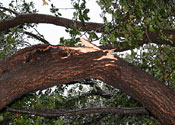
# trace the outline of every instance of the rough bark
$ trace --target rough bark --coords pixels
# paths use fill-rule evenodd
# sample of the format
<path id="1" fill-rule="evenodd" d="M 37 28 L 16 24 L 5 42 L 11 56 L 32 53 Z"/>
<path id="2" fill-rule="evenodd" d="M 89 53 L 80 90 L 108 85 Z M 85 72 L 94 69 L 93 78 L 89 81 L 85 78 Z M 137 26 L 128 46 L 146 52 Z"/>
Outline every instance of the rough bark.
<path id="1" fill-rule="evenodd" d="M 90 49 L 87 47 L 79 47 L 68 47 L 62 46 L 50 47 L 44 44 L 45 45 L 37 45 L 21 50 L 11 57 L 7 59 L 0 62 L 0 109 L 2 109 L 7 105 L 17 98 L 29 92 L 35 91 L 40 89 L 44 89 L 56 85 L 63 84 L 84 79 L 94 78 L 99 79 L 121 90 L 133 98 L 141 103 L 153 114 L 163 123 L 170 124 L 175 124 L 175 93 L 170 89 L 162 83 L 152 77 L 152 76 L 133 65 L 117 57 L 110 56 L 110 51 L 98 50 L 86 53 L 78 50 L 82 50 L 84 51 Z"/>

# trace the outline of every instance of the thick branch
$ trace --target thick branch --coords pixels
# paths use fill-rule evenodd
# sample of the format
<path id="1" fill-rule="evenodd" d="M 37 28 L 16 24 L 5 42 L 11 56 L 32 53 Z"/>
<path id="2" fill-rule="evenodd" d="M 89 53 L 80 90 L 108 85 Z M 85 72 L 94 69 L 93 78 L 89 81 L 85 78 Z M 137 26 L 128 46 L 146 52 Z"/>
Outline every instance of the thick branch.
<path id="1" fill-rule="evenodd" d="M 114 57 L 109 50 L 96 50 L 91 48 L 85 47 L 71 47 L 61 46 L 51 47 L 47 45 L 36 45 L 31 47 L 24 49 L 20 51 L 15 55 L 7 59 L 0 62 L 0 109 L 4 108 L 8 104 L 17 98 L 29 92 L 47 88 L 56 85 L 69 83 L 75 81 L 79 81 L 83 79 L 89 79 L 93 78 L 102 80 L 102 81 L 111 85 L 116 88 L 121 90 L 133 98 L 141 103 L 163 123 L 170 124 L 175 124 L 175 93 L 170 89 L 162 83 L 155 79 L 150 75 L 138 68 L 117 57 Z"/>
<path id="2" fill-rule="evenodd" d="M 12 28 L 19 25 L 26 23 L 44 23 L 53 24 L 59 26 L 67 27 L 71 28 L 71 27 L 75 26 L 73 21 L 69 19 L 59 17 L 55 17 L 50 15 L 40 14 L 27 14 L 23 15 L 19 15 L 12 19 L 1 22 L 0 23 L 0 31 L 3 31 L 7 29 Z M 81 22 L 77 22 L 76 25 L 77 28 L 79 28 L 84 31 L 88 31 L 93 30 L 97 31 L 101 29 L 103 26 L 103 24 L 99 23 L 86 23 L 84 26 Z"/>
<path id="3" fill-rule="evenodd" d="M 15 18 L 8 20 L 0 22 L 0 31 L 3 31 L 7 29 L 12 28 L 19 25 L 26 23 L 44 23 L 53 24 L 59 26 L 67 27 L 70 28 L 74 26 L 75 26 L 73 21 L 69 19 L 59 17 L 55 17 L 50 15 L 40 14 L 27 14 L 23 15 L 17 15 Z M 160 32 L 150 32 L 146 30 L 145 29 L 145 33 L 143 37 L 143 40 L 137 41 L 137 44 L 140 46 L 144 45 L 142 44 L 153 43 L 162 45 L 163 44 L 168 45 L 175 46 L 175 42 L 172 41 L 175 41 L 175 31 L 173 30 L 166 30 L 166 29 L 162 31 L 167 37 L 172 36 L 173 36 L 171 40 L 172 42 L 160 39 Z M 104 24 L 102 23 L 96 23 L 90 22 L 83 24 L 82 23 L 78 21 L 77 23 L 76 21 L 76 27 L 82 30 L 83 31 L 93 31 L 91 30 L 98 32 L 104 32 Z M 110 46 L 112 45 L 101 47 L 99 48 L 106 49 L 110 49 L 115 48 L 117 52 L 124 51 L 130 49 L 128 42 L 123 42 L 122 44 L 121 42 L 121 47 L 115 46 Z"/>
<path id="4" fill-rule="evenodd" d="M 171 40 L 171 43 L 170 41 L 162 40 L 161 37 L 160 32 L 154 31 L 156 32 L 149 32 L 146 30 L 145 29 L 145 34 L 143 36 L 143 40 L 139 40 L 135 43 L 139 46 L 143 46 L 142 45 L 150 43 L 154 43 L 158 45 L 169 45 L 173 47 L 175 47 L 175 30 L 163 30 L 163 34 L 168 38 L 168 37 L 173 36 Z M 106 49 L 111 49 L 115 48 L 116 53 L 117 52 L 120 52 L 125 51 L 131 49 L 131 48 L 128 42 L 122 42 L 121 41 L 120 46 L 121 47 L 108 45 L 106 46 L 102 46 L 99 48 Z"/>
<path id="5" fill-rule="evenodd" d="M 71 111 L 66 111 L 55 109 L 42 109 L 38 110 L 30 108 L 18 109 L 11 108 L 7 108 L 7 111 L 12 112 L 18 113 L 22 113 L 26 114 L 42 116 L 47 117 L 52 117 L 67 116 L 78 115 L 82 115 L 96 113 L 108 113 L 121 114 L 125 115 L 142 114 L 148 114 L 149 112 L 144 108 L 95 108 L 83 109 Z"/>

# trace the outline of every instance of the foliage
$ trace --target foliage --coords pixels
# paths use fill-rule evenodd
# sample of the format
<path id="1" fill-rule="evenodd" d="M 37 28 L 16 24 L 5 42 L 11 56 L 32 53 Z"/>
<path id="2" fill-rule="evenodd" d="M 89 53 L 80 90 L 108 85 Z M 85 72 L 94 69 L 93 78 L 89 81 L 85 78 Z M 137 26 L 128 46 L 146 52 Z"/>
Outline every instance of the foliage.
<path id="1" fill-rule="evenodd" d="M 126 56 L 126 60 L 129 61 L 134 64 L 137 65 L 144 70 L 149 73 L 156 78 L 163 82 L 167 85 L 173 89 L 175 89 L 175 83 L 174 79 L 175 73 L 174 62 L 173 64 L 175 57 L 174 59 L 174 54 L 175 50 L 173 47 L 162 45 L 156 46 L 158 45 L 152 44 L 148 44 L 150 45 L 146 45 L 137 52 L 137 54 L 133 52 L 132 56 L 128 55 Z"/>
<path id="2" fill-rule="evenodd" d="M 31 44 L 28 41 L 29 36 L 25 36 L 24 31 L 35 26 L 34 24 L 28 24 L 24 25 L 21 25 L 14 28 L 12 28 L 2 32 L 0 32 L 0 42 L 1 40 L 0 47 L 0 60 L 5 58 L 15 53 L 17 50 L 26 46 L 28 46 Z M 26 0 L 20 1 L 16 1 L 16 2 L 12 0 L 10 4 L 9 3 L 9 8 L 15 11 L 19 10 L 17 11 L 20 13 L 33 13 L 37 12 L 35 8 L 34 10 L 34 4 L 35 3 L 31 2 L 28 3 L 24 1 Z M 15 15 L 10 13 L 7 11 L 2 11 L 0 14 L 0 21 L 1 21 L 13 18 Z"/>
<path id="3" fill-rule="evenodd" d="M 171 41 L 172 37 L 166 37 L 162 31 L 164 29 L 174 29 L 174 7 L 175 3 L 173 1 L 157 0 L 97 0 L 98 5 L 102 8 L 101 16 L 104 22 L 104 31 L 99 35 L 94 31 L 87 31 L 83 32 L 75 26 L 78 20 L 84 24 L 90 20 L 88 14 L 90 10 L 86 6 L 86 0 L 71 0 L 74 10 L 72 19 L 75 25 L 71 28 L 66 28 L 66 32 L 70 34 L 70 39 L 60 38 L 60 44 L 74 46 L 78 43 L 81 36 L 85 36 L 92 41 L 95 40 L 99 40 L 101 44 L 106 45 L 108 44 L 120 47 L 121 43 L 125 43 L 126 46 L 130 46 L 131 53 L 125 54 L 124 59 L 138 66 L 160 80 L 173 89 L 175 89 L 175 67 L 173 63 L 175 59 L 174 55 L 175 51 L 173 47 L 164 45 L 149 44 L 139 47 L 138 44 L 148 32 L 160 32 L 160 40 Z M 85 108 L 96 107 L 139 107 L 143 106 L 119 90 L 97 80 L 90 79 L 90 84 L 87 84 L 88 81 L 82 81 L 79 83 L 72 85 L 63 85 L 51 88 L 26 95 L 9 106 L 18 108 L 25 107 L 33 107 L 37 109 L 43 108 L 60 109 L 68 110 Z M 49 118 L 37 116 L 31 116 L 23 114 L 15 114 L 4 111 L 2 111 L 0 115 L 0 121 L 4 120 L 10 113 L 11 124 L 53 124 L 57 125 L 62 124 L 110 124 L 157 124 L 160 122 L 151 115 L 139 115 L 128 116 L 113 114 L 95 114 L 79 116 L 63 116 L 55 118 Z M 20 48 L 28 45 L 24 31 L 37 27 L 33 24 L 24 24 L 26 25 L 19 26 L 0 33 L 0 60 L 14 53 Z M 24 0 L 16 0 L 16 2 L 12 0 L 8 7 L 17 12 L 25 14 L 38 12 L 34 7 L 33 1 L 28 3 Z M 96 85 L 112 96 L 111 98 L 105 98 L 94 94 L 96 91 Z M 15 16 L 5 11 L 0 14 L 0 20 L 7 20 Z M 52 4 L 51 5 L 50 12 L 59 17 L 61 14 L 58 8 Z M 46 1 L 43 0 L 43 5 L 46 5 Z M 90 92 L 89 96 L 85 95 Z M 133 48 L 138 48 L 134 50 Z"/>
<path id="4" fill-rule="evenodd" d="M 160 33 L 162 29 L 168 28 L 172 28 L 174 25 L 174 19 L 172 15 L 173 10 L 174 12 L 174 8 L 172 5 L 170 1 L 165 2 L 167 1 L 160 0 L 162 1 L 152 0 L 120 0 L 116 1 L 110 0 L 99 0 L 101 1 L 97 1 L 102 10 L 103 11 L 101 15 L 103 19 L 106 24 L 105 29 L 106 34 L 102 34 L 103 38 L 102 36 L 101 42 L 104 44 L 108 43 L 112 44 L 116 44 L 120 45 L 120 42 L 125 41 L 127 41 L 131 47 L 131 48 L 136 47 L 137 47 L 137 43 L 139 40 L 143 40 L 143 38 L 144 30 L 147 29 L 152 32 L 156 31 L 160 31 Z M 105 16 L 108 14 L 110 14 L 112 18 L 110 19 Z M 163 38 L 163 34 L 162 37 L 160 38 Z M 116 31 L 117 28 L 117 33 Z"/>

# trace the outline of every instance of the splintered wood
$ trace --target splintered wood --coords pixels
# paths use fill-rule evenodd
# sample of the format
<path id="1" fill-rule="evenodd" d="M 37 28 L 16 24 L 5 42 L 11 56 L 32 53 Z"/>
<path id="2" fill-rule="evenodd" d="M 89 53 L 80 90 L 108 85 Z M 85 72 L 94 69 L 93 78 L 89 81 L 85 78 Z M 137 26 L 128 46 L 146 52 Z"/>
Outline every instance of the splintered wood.
<path id="1" fill-rule="evenodd" d="M 115 57 L 113 57 L 115 56 L 111 54 L 115 51 L 113 49 L 111 50 L 103 50 L 98 47 L 94 44 L 83 38 L 80 39 L 80 40 L 85 46 L 90 47 L 95 49 L 96 51 L 101 50 L 104 52 L 108 52 L 107 53 L 106 55 L 101 57 L 102 58 L 95 59 L 97 60 L 108 59 L 119 60 Z M 113 62 L 114 62 L 114 61 L 113 60 Z"/>
<path id="2" fill-rule="evenodd" d="M 83 38 L 80 38 L 80 40 L 86 47 L 90 47 L 95 49 L 98 50 L 102 50 L 94 44 Z"/>
<path id="3" fill-rule="evenodd" d="M 101 49 L 97 46 L 94 44 L 83 38 L 80 38 L 80 41 L 86 46 L 82 47 L 78 47 L 62 46 L 54 46 L 50 45 L 45 49 L 48 50 L 50 48 L 56 48 L 54 49 L 58 48 L 62 50 L 69 51 L 69 50 L 73 50 L 77 52 L 77 54 L 79 54 L 91 52 L 100 51 L 107 52 L 107 54 L 95 60 L 110 59 L 114 60 L 112 61 L 113 63 L 115 59 L 116 60 L 119 60 L 112 54 L 114 51 L 114 49 L 109 50 L 105 50 Z M 66 58 L 70 56 L 69 53 L 67 57 L 63 57 Z"/>

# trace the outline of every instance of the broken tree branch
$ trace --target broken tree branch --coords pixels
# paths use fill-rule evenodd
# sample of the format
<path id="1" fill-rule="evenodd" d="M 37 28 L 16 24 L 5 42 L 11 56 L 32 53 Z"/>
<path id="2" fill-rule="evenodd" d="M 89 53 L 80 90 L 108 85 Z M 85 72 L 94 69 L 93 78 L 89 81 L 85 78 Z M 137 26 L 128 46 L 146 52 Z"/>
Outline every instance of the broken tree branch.
<path id="1" fill-rule="evenodd" d="M 0 62 L 0 109 L 2 109 L 16 99 L 25 94 L 34 91 L 43 89 L 57 85 L 69 83 L 75 81 L 80 81 L 84 79 L 92 79 L 90 78 L 98 79 L 114 87 L 119 89 L 132 97 L 143 105 L 163 123 L 170 124 L 175 124 L 175 93 L 169 88 L 164 84 L 155 79 L 150 75 L 139 68 L 113 55 L 111 55 L 110 50 L 96 50 L 92 48 L 88 47 L 51 46 L 43 44 L 40 44 L 23 49 L 18 52 L 14 55 Z"/>
<path id="2" fill-rule="evenodd" d="M 80 40 L 86 47 L 90 47 L 95 49 L 98 50 L 102 50 L 94 44 L 83 38 L 80 38 Z"/>

